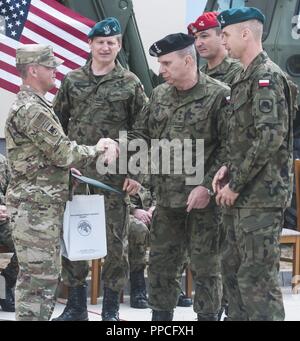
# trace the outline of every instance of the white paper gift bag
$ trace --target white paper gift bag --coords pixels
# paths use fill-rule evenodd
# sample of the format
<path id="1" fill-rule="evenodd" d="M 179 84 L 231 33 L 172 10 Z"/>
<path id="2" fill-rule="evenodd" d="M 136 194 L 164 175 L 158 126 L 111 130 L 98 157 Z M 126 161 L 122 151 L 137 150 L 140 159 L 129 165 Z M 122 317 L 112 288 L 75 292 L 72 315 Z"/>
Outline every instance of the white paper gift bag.
<path id="1" fill-rule="evenodd" d="M 105 217 L 104 196 L 100 195 L 74 195 L 72 201 L 67 201 L 64 215 L 63 228 L 62 255 L 64 256 L 72 261 L 97 259 L 106 256 L 107 252 L 106 231 Z"/>

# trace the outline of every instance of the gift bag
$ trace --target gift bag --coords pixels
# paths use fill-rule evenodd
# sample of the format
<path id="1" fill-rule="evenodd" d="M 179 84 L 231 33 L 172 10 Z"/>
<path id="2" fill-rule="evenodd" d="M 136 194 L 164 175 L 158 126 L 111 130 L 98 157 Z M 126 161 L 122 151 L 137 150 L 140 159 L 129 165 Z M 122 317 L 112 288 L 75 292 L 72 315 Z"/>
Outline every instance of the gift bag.
<path id="1" fill-rule="evenodd" d="M 106 256 L 107 252 L 106 231 L 105 217 L 104 196 L 100 195 L 74 195 L 71 201 L 67 202 L 64 214 L 63 229 L 62 251 L 62 255 L 72 261 L 97 259 Z"/>

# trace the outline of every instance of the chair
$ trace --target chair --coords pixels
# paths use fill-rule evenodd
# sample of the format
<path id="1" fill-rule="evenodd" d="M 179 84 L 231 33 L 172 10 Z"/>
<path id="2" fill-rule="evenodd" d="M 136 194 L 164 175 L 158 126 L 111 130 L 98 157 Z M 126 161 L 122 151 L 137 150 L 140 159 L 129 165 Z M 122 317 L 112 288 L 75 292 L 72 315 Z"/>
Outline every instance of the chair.
<path id="1" fill-rule="evenodd" d="M 299 289 L 300 279 L 300 160 L 298 159 L 294 161 L 295 180 L 296 194 L 296 200 L 297 222 L 297 228 L 298 229 L 294 230 L 283 228 L 282 233 L 280 239 L 280 244 L 288 244 L 293 246 L 293 258 L 280 257 L 282 261 L 292 262 L 293 266 L 292 275 L 293 275 L 292 280 L 292 287 L 295 293 L 298 293 Z"/>

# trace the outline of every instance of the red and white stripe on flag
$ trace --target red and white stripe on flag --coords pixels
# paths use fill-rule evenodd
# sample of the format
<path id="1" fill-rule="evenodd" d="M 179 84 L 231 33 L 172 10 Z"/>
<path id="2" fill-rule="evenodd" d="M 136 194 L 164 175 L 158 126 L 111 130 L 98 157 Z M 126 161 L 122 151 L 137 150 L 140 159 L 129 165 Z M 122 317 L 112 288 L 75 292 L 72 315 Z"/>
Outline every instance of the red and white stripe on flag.
<path id="1" fill-rule="evenodd" d="M 259 87 L 268 87 L 270 84 L 270 80 L 259 80 Z"/>
<path id="2" fill-rule="evenodd" d="M 25 4 L 30 2 L 28 13 L 22 32 L 18 40 L 12 38 L 7 34 L 0 34 L 0 77 L 1 87 L 13 93 L 18 93 L 21 82 L 15 66 L 15 59 L 16 49 L 23 44 L 39 44 L 50 45 L 54 48 L 54 54 L 65 61 L 57 70 L 57 75 L 56 88 L 51 90 L 47 95 L 48 100 L 52 100 L 63 78 L 68 72 L 85 64 L 89 53 L 87 34 L 96 22 L 82 16 L 57 2 L 56 0 L 9 0 L 12 17 L 8 17 L 7 13 L 2 18 L 10 20 L 9 25 L 6 29 L 7 32 L 9 27 L 13 27 L 14 22 L 13 17 L 17 18 L 19 5 L 21 2 Z M 2 0 L 2 2 L 7 2 L 7 0 Z"/>

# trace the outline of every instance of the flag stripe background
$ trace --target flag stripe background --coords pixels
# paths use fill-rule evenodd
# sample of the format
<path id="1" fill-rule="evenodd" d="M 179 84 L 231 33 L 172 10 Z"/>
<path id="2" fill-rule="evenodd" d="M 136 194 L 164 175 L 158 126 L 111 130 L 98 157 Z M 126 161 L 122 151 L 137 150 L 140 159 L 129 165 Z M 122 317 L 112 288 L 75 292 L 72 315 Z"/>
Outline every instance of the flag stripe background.
<path id="1" fill-rule="evenodd" d="M 25 44 L 30 44 L 34 43 L 50 45 L 52 46 L 57 57 L 64 59 L 64 64 L 58 67 L 57 72 L 56 88 L 50 91 L 47 95 L 48 100 L 52 100 L 57 89 L 60 85 L 61 81 L 66 73 L 85 64 L 87 58 L 89 53 L 89 48 L 86 36 L 95 22 L 76 13 L 60 4 L 55 0 L 31 0 L 26 22 L 20 37 L 19 42 L 8 35 L 0 34 L 0 55 L 1 59 L 0 68 L 0 77 L 1 87 L 13 93 L 17 93 L 21 82 L 15 67 L 15 58 L 16 48 Z M 15 6 L 16 4 L 21 2 L 21 0 L 11 0 L 11 4 Z"/>

